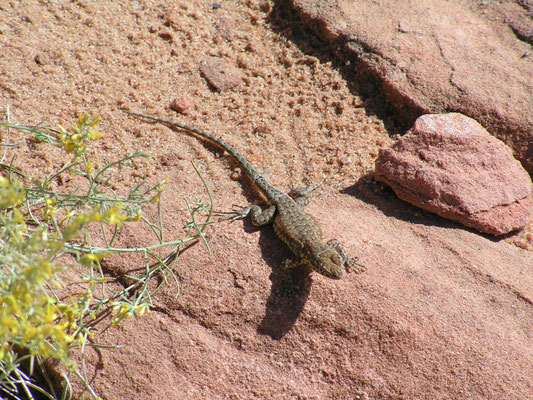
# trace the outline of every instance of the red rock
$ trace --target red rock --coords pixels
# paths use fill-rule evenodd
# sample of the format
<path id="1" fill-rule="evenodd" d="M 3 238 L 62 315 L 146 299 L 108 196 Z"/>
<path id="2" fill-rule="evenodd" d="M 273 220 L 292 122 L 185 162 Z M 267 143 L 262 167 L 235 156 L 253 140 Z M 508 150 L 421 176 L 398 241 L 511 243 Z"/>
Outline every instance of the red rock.
<path id="1" fill-rule="evenodd" d="M 477 121 L 458 113 L 444 114 L 425 115 L 417 119 L 412 129 L 390 148 L 381 150 L 376 163 L 375 178 L 391 186 L 399 198 L 412 204 L 486 233 L 501 235 L 525 227 L 532 216 L 532 185 L 530 177 L 517 160 L 513 158 L 511 150 L 501 141 L 490 135 Z"/>
<path id="2" fill-rule="evenodd" d="M 169 108 L 183 114 L 189 114 L 191 110 L 195 105 L 194 101 L 191 97 L 186 95 L 183 95 L 176 98 L 170 103 Z"/>
<path id="3" fill-rule="evenodd" d="M 230 89 L 239 86 L 242 81 L 242 78 L 239 70 L 231 66 L 222 59 L 215 57 L 208 57 L 202 61 L 200 68 L 200 72 L 210 85 L 214 87 L 217 91 L 222 92 Z"/>

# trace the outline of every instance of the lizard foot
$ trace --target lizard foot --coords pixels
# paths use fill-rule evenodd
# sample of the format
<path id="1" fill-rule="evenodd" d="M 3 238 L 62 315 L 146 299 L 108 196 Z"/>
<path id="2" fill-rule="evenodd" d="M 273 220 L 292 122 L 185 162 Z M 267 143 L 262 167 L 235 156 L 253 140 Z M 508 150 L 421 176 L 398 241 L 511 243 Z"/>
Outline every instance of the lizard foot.
<path id="1" fill-rule="evenodd" d="M 276 206 L 271 206 L 263 211 L 258 205 L 251 205 L 247 206 L 241 209 L 237 209 L 229 212 L 221 213 L 229 215 L 225 219 L 229 219 L 232 221 L 245 218 L 249 215 L 251 223 L 255 226 L 262 226 L 273 222 Z"/>
<path id="2" fill-rule="evenodd" d="M 358 274 L 363 272 L 366 271 L 366 267 L 364 265 L 357 262 L 358 258 L 359 257 L 347 257 L 346 262 L 346 266 L 348 271 L 353 271 Z"/>

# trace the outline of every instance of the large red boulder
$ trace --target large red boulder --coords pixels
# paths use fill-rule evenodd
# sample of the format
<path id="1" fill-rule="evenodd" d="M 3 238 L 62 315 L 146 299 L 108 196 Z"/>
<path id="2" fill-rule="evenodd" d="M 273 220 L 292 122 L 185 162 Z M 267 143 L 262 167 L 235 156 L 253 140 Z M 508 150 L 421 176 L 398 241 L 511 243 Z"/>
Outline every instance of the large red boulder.
<path id="1" fill-rule="evenodd" d="M 391 186 L 399 198 L 416 206 L 489 234 L 500 235 L 525 227 L 531 217 L 532 209 L 532 183 L 528 174 L 513 156 L 510 148 L 487 132 L 477 121 L 458 113 L 449 114 L 429 114 L 418 118 L 411 130 L 389 148 L 381 150 L 376 163 L 375 178 Z"/>

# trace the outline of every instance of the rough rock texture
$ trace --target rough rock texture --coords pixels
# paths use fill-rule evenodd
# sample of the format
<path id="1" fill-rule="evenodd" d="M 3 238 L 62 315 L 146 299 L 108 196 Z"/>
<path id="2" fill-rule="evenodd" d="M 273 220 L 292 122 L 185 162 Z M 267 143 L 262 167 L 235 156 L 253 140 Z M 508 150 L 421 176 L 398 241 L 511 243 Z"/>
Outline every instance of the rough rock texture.
<path id="1" fill-rule="evenodd" d="M 493 137 L 475 120 L 458 113 L 449 114 L 429 114 L 418 118 L 411 130 L 389 148 L 381 150 L 376 161 L 375 178 L 390 185 L 399 198 L 412 204 L 486 233 L 501 235 L 525 227 L 529 223 L 533 209 L 531 179 L 518 161 L 513 158 L 511 150 L 501 141 Z"/>
<path id="2" fill-rule="evenodd" d="M 510 27 L 519 39 L 533 45 L 533 2 L 530 0 L 509 0 L 507 1 L 485 1 L 486 13 L 492 17 L 501 21 L 502 20 Z"/>
<path id="3" fill-rule="evenodd" d="M 418 116 L 428 113 L 459 112 L 476 119 L 493 134 L 508 144 L 529 173 L 533 173 L 533 59 L 530 43 L 521 40 L 530 40 L 532 23 L 531 4 L 523 1 L 487 2 L 455 0 L 414 2 L 409 0 L 362 1 L 342 0 L 291 0 L 306 23 L 343 51 L 344 57 L 358 59 L 354 72 L 371 78 L 378 83 L 390 102 L 411 125 Z"/>
<path id="4" fill-rule="evenodd" d="M 213 224 L 206 231 L 211 253 L 200 242 L 182 251 L 175 269 L 180 286 L 170 283 L 152 297 L 155 307 L 151 314 L 110 329 L 104 320 L 94 327 L 96 344 L 121 344 L 122 348 L 88 348 L 87 377 L 98 394 L 106 400 L 153 399 L 302 399 L 309 400 L 528 399 L 533 389 L 533 251 L 533 234 L 529 232 L 496 241 L 457 227 L 457 224 L 410 206 L 367 176 L 372 171 L 379 148 L 391 144 L 389 132 L 369 104 L 381 104 L 382 98 L 377 92 L 362 99 L 330 60 L 330 50 L 275 6 L 269 16 L 263 0 L 224 1 L 216 11 L 205 0 L 53 1 L 0 1 L 0 114 L 9 109 L 12 123 L 73 125 L 80 111 L 101 115 L 103 136 L 92 153 L 97 165 L 140 150 L 153 156 L 122 168 L 114 192 L 124 193 L 144 179 L 150 184 L 169 178 L 160 202 L 166 241 L 184 237 L 183 225 L 190 220 L 183 198 L 209 200 L 191 164 L 193 160 L 210 186 L 217 211 L 258 200 L 248 182 L 229 180 L 231 162 L 197 140 L 130 117 L 117 109 L 123 107 L 181 121 L 221 136 L 241 151 L 281 189 L 325 179 L 319 193 L 307 208 L 323 225 L 326 238 L 336 237 L 368 268 L 367 272 L 335 282 L 294 269 L 292 285 L 283 279 L 281 264 L 290 254 L 268 226 L 258 230 L 246 222 Z M 5 160 L 26 173 L 49 174 L 70 158 L 48 144 L 37 143 L 19 132 L 1 130 L 2 143 L 18 143 L 4 148 Z M 237 90 L 215 92 L 197 70 L 203 55 L 219 57 L 240 69 L 244 80 Z M 105 272 L 120 289 L 126 285 L 125 275 L 136 275 L 142 263 L 125 255 L 106 260 Z M 133 247 L 158 243 L 151 230 L 139 223 L 122 230 L 117 245 Z M 188 115 L 178 115 L 167 108 L 178 95 L 193 99 Z M 221 15 L 229 19 L 233 40 L 217 40 L 216 24 Z M 172 42 L 157 34 L 165 29 L 172 34 Z M 84 387 L 74 380 L 77 400 Z"/>

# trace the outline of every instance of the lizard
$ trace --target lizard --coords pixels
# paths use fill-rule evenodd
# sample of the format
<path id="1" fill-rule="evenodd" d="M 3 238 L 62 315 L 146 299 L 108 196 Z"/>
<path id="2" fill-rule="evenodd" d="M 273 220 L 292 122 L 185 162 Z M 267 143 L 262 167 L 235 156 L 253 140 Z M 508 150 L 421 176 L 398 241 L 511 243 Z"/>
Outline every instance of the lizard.
<path id="1" fill-rule="evenodd" d="M 276 234 L 290 249 L 299 259 L 285 264 L 289 267 L 300 264 L 305 264 L 312 270 L 332 279 L 341 279 L 347 270 L 354 270 L 361 273 L 366 269 L 360 264 L 356 262 L 357 258 L 348 257 L 341 243 L 335 239 L 325 242 L 321 228 L 318 222 L 314 217 L 303 210 L 310 200 L 309 193 L 314 190 L 317 186 L 309 186 L 292 190 L 286 193 L 273 186 L 232 146 L 223 140 L 206 132 L 184 124 L 134 112 L 121 110 L 128 114 L 164 124 L 169 127 L 183 130 L 192 136 L 197 136 L 219 147 L 233 158 L 258 191 L 267 199 L 269 207 L 263 210 L 257 205 L 250 205 L 235 213 L 234 220 L 250 216 L 251 223 L 255 226 L 261 226 L 272 223 Z"/>

